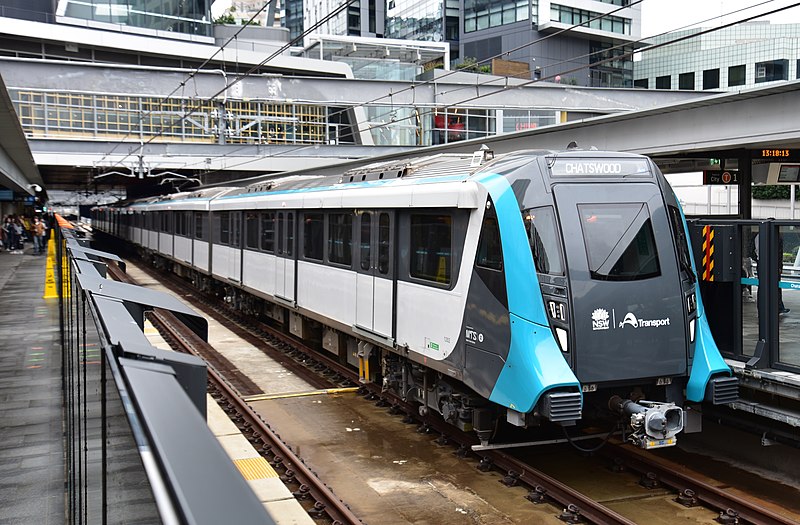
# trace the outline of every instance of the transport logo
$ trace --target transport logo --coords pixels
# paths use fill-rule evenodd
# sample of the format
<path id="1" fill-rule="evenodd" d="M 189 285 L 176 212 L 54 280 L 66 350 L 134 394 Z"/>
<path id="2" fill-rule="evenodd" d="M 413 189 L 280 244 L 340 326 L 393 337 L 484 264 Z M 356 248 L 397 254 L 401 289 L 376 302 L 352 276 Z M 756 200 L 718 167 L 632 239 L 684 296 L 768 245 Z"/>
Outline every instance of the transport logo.
<path id="1" fill-rule="evenodd" d="M 626 315 L 623 320 L 620 324 L 620 328 L 627 324 L 635 328 L 639 328 L 639 322 L 635 315 L 629 312 Z"/>
<path id="2" fill-rule="evenodd" d="M 605 330 L 609 329 L 610 325 L 609 318 L 609 314 L 607 310 L 600 308 L 593 310 L 592 315 L 592 330 Z"/>
<path id="3" fill-rule="evenodd" d="M 625 325 L 629 325 L 634 328 L 649 327 L 653 327 L 670 326 L 670 318 L 656 319 L 639 319 L 632 313 L 628 312 L 619 324 L 619 328 L 623 328 Z"/>

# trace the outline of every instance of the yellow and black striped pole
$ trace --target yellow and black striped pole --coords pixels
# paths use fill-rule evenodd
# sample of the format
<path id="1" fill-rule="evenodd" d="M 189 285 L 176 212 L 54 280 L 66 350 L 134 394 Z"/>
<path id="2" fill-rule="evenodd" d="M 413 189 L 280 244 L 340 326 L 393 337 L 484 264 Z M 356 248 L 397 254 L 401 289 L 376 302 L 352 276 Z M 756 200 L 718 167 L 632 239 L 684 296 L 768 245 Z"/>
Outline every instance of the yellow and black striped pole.
<path id="1" fill-rule="evenodd" d="M 714 237 L 714 229 L 710 226 L 707 225 L 703 227 L 703 242 L 702 246 L 703 252 L 703 257 L 702 262 L 703 268 L 702 279 L 706 281 L 714 281 L 714 276 L 713 272 L 714 266 L 714 260 L 713 256 L 714 252 L 714 245 L 713 241 Z"/>

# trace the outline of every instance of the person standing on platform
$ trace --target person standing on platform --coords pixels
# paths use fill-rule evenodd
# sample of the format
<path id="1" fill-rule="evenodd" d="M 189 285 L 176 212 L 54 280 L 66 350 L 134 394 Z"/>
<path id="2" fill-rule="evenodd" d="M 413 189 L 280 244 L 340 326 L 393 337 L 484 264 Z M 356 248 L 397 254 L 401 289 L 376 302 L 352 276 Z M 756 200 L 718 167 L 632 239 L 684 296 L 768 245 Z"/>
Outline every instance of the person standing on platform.
<path id="1" fill-rule="evenodd" d="M 32 227 L 33 232 L 34 255 L 44 254 L 44 241 L 46 228 L 43 222 L 39 218 L 39 217 L 35 215 Z"/>

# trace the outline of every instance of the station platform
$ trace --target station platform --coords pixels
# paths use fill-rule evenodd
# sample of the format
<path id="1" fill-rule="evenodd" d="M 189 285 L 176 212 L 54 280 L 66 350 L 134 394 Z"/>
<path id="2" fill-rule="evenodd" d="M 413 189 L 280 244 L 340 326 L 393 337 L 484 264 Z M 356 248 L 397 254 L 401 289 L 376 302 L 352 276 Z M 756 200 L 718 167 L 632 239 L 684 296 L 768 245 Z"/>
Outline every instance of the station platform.
<path id="1" fill-rule="evenodd" d="M 46 257 L 35 255 L 27 243 L 23 254 L 0 251 L 0 502 L 0 522 L 7 524 L 63 524 L 65 520 L 65 459 L 62 424 L 61 361 L 58 299 L 43 299 Z"/>

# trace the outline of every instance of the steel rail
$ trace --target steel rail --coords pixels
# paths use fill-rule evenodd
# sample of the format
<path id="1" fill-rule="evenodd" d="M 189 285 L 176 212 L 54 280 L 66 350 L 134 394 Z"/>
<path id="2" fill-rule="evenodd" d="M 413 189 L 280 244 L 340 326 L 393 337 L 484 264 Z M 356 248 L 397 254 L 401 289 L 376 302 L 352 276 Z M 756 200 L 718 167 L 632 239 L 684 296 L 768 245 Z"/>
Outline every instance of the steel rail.
<path id="1" fill-rule="evenodd" d="M 626 466 L 644 475 L 654 474 L 656 481 L 677 491 L 681 494 L 688 494 L 688 497 L 680 498 L 685 500 L 691 505 L 692 498 L 702 502 L 705 506 L 718 510 L 721 514 L 736 517 L 748 523 L 755 525 L 796 525 L 797 521 L 779 514 L 754 501 L 724 490 L 710 484 L 698 478 L 696 474 L 683 468 L 676 468 L 675 464 L 665 465 L 657 458 L 645 456 L 623 446 L 610 445 L 601 453 L 611 458 L 620 458 Z M 692 492 L 687 493 L 687 489 Z"/>
<path id="2" fill-rule="evenodd" d="M 209 381 L 225 400 L 242 419 L 238 424 L 242 430 L 252 432 L 254 438 L 268 444 L 259 448 L 263 450 L 271 450 L 287 470 L 286 477 L 299 484 L 300 488 L 293 494 L 299 499 L 312 498 L 315 502 L 313 509 L 308 513 L 317 518 L 324 512 L 334 524 L 362 525 L 361 521 L 344 502 L 337 498 L 330 488 L 321 481 L 260 417 L 255 411 L 214 368 L 208 368 Z M 152 323 L 181 350 L 202 357 L 201 353 L 191 345 L 194 333 L 169 312 L 155 310 L 149 315 Z"/>

